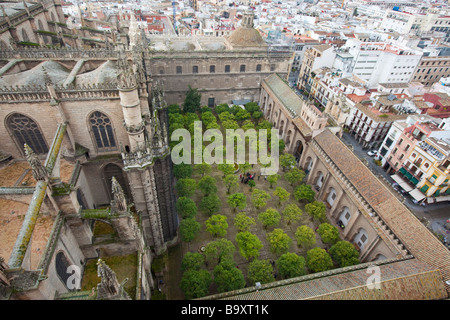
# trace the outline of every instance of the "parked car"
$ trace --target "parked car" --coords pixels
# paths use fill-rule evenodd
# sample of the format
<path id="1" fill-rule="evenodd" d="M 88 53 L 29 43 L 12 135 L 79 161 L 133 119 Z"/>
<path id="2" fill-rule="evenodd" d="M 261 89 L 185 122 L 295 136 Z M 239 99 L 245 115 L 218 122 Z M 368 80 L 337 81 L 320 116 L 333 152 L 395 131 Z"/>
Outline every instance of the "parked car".
<path id="1" fill-rule="evenodd" d="M 370 150 L 372 151 L 367 152 L 368 155 L 372 157 L 373 156 L 375 156 L 379 153 L 375 150 Z"/>

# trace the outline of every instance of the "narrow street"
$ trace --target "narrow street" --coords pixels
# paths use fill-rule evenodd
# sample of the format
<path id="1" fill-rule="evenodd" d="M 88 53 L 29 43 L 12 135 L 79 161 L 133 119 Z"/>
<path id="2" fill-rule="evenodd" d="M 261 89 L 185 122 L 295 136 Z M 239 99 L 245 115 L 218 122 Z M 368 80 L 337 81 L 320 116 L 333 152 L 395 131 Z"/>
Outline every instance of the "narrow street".
<path id="1" fill-rule="evenodd" d="M 450 242 L 450 231 L 445 229 L 444 225 L 449 218 L 450 220 L 450 202 L 444 202 L 431 204 L 421 205 L 413 203 L 409 195 L 404 195 L 398 192 L 394 188 L 390 188 L 397 196 L 400 200 L 404 200 L 404 204 L 412 211 L 417 218 L 423 222 L 426 221 L 425 225 L 431 229 L 435 233 L 447 238 L 447 242 Z M 346 144 L 352 147 L 354 154 L 363 161 L 372 172 L 382 181 L 386 182 L 386 185 L 390 185 L 391 187 L 394 182 L 390 176 L 381 166 L 376 165 L 373 158 L 366 153 L 370 150 L 363 150 L 362 146 L 348 133 L 343 132 L 342 141 Z"/>

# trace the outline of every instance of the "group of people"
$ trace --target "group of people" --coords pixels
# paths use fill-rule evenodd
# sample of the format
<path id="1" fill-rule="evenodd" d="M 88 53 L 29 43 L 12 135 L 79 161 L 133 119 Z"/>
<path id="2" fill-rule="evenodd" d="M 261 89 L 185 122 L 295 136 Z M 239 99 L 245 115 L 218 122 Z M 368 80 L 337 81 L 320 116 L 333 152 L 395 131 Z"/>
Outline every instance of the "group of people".
<path id="1" fill-rule="evenodd" d="M 242 174 L 240 175 L 241 183 L 247 184 L 249 180 L 254 180 L 255 175 L 254 174 L 246 173 L 247 174 Z"/>

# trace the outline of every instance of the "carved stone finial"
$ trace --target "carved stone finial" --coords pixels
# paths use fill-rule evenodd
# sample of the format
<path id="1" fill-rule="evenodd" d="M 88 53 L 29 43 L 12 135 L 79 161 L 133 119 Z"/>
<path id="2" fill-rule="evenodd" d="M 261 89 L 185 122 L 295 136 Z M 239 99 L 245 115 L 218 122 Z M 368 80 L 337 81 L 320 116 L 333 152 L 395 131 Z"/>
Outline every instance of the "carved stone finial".
<path id="1" fill-rule="evenodd" d="M 119 51 L 119 56 L 117 61 L 118 73 L 118 85 L 119 89 L 132 89 L 137 87 L 137 82 L 136 75 L 133 69 L 129 63 L 127 57 Z"/>
<path id="2" fill-rule="evenodd" d="M 26 144 L 25 143 L 24 147 L 26 158 L 32 170 L 32 174 L 34 178 L 36 181 L 45 180 L 48 174 L 47 171 L 35 154 L 31 148 Z"/>
<path id="3" fill-rule="evenodd" d="M 115 206 L 119 213 L 122 213 L 127 212 L 127 204 L 125 196 L 122 188 L 115 177 L 113 175 L 112 180 L 112 194 L 113 192 Z"/>
<path id="4" fill-rule="evenodd" d="M 115 272 L 108 266 L 106 264 L 102 259 L 99 259 L 97 263 L 97 274 L 101 279 L 101 283 L 97 286 L 99 286 L 99 292 L 101 292 L 106 296 L 103 298 L 107 298 L 115 296 L 119 293 L 119 283 L 116 276 Z"/>

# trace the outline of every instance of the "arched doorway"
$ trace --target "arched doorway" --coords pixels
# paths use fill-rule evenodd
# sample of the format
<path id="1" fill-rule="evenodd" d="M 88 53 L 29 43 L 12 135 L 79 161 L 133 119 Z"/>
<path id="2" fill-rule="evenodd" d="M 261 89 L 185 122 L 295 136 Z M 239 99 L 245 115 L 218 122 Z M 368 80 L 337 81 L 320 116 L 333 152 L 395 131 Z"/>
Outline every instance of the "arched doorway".
<path id="1" fill-rule="evenodd" d="M 284 120 L 281 120 L 279 130 L 279 134 L 282 139 L 283 137 L 283 135 L 284 131 L 283 133 L 284 128 L 284 124 L 285 124 Z"/>
<path id="2" fill-rule="evenodd" d="M 329 190 L 328 195 L 326 200 L 330 207 L 333 207 L 335 201 L 337 196 L 337 192 L 336 191 L 332 186 Z"/>
<path id="3" fill-rule="evenodd" d="M 353 242 L 354 243 L 359 247 L 361 251 L 363 250 L 368 241 L 368 236 L 367 231 L 363 228 L 361 228 L 355 236 Z"/>
<path id="4" fill-rule="evenodd" d="M 71 275 L 71 274 L 67 272 L 68 268 L 71 264 L 65 255 L 62 251 L 61 251 L 56 254 L 55 261 L 55 266 L 56 272 L 58 276 L 63 283 L 66 288 L 68 283 L 67 281 Z"/>
<path id="5" fill-rule="evenodd" d="M 286 138 L 286 145 L 289 151 L 291 145 L 292 131 L 293 130 L 289 130 L 287 133 Z"/>
<path id="6" fill-rule="evenodd" d="M 293 154 L 297 161 L 297 164 L 300 161 L 303 150 L 303 142 L 302 144 L 301 140 L 298 140 L 295 145 L 295 147 L 293 151 Z"/>
<path id="7" fill-rule="evenodd" d="M 324 176 L 323 172 L 319 171 L 317 174 L 314 184 L 317 191 L 319 191 L 321 188 L 323 184 Z"/>
<path id="8" fill-rule="evenodd" d="M 347 226 L 349 221 L 351 217 L 350 209 L 347 207 L 345 205 L 339 216 L 339 220 L 345 228 Z"/>

